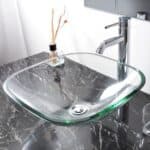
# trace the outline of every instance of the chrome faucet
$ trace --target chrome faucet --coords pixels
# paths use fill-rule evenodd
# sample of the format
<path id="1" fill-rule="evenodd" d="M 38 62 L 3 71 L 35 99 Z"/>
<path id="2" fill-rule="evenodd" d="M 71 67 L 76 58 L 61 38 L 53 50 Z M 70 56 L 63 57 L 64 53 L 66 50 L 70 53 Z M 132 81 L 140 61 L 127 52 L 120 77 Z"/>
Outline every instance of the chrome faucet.
<path id="1" fill-rule="evenodd" d="M 103 41 L 97 49 L 96 52 L 100 54 L 103 54 L 105 50 L 105 49 L 109 47 L 120 43 L 124 41 L 125 40 L 124 36 L 120 34 L 121 35 L 111 38 L 108 39 Z M 115 23 L 110 25 L 105 26 L 105 30 L 106 29 L 113 27 L 117 25 L 119 25 L 119 23 Z"/>
<path id="2" fill-rule="evenodd" d="M 96 52 L 100 54 L 103 54 L 106 48 L 107 48 L 116 44 L 119 44 L 119 51 L 118 55 L 119 53 L 118 59 L 120 60 L 118 60 L 120 64 L 118 66 L 118 78 L 119 80 L 123 80 L 124 79 L 126 75 L 126 71 L 124 67 L 123 68 L 123 64 L 127 63 L 127 55 L 128 39 L 128 25 L 129 17 L 120 17 L 118 23 L 110 24 L 112 25 L 105 26 L 105 30 L 106 29 L 119 25 L 119 36 L 108 39 L 103 41 L 97 49 Z"/>
<path id="3" fill-rule="evenodd" d="M 119 44 L 119 49 L 118 57 L 119 61 L 117 69 L 118 69 L 118 79 L 119 81 L 123 80 L 126 76 L 127 72 L 125 71 L 127 71 L 124 65 L 126 62 L 127 64 L 127 58 L 128 36 L 128 24 L 129 18 L 127 17 L 120 17 L 119 19 L 119 23 L 115 23 L 107 26 L 104 28 L 107 29 L 114 26 L 119 25 L 119 35 L 117 36 L 103 41 L 97 49 L 96 52 L 100 54 L 103 54 L 106 48 L 107 48 L 114 45 Z M 117 116 L 116 118 L 120 121 L 123 121 L 124 123 L 128 123 L 128 111 L 129 107 L 128 104 L 127 104 L 122 107 L 123 108 L 118 109 Z"/>

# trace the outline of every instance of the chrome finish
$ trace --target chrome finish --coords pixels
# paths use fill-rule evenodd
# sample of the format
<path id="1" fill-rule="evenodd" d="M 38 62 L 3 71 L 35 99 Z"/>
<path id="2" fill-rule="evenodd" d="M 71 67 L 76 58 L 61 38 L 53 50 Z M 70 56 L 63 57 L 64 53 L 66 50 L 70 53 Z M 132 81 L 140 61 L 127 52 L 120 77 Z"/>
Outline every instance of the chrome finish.
<path id="1" fill-rule="evenodd" d="M 120 43 L 124 41 L 124 37 L 123 36 L 119 36 L 117 37 L 111 38 L 103 41 L 99 47 L 97 48 L 96 52 L 100 54 L 103 54 L 105 49 L 109 47 Z"/>
<path id="2" fill-rule="evenodd" d="M 119 20 L 119 36 L 110 38 L 111 39 L 104 40 L 97 49 L 96 52 L 100 54 L 103 54 L 106 48 L 107 48 L 114 45 L 119 44 L 119 51 L 118 55 L 119 53 L 118 59 L 119 59 L 118 61 L 122 64 L 126 63 L 127 61 L 127 54 L 128 38 L 128 22 L 129 18 L 127 17 L 120 17 Z M 126 73 L 125 68 L 120 65 L 118 67 L 118 79 L 122 80 L 123 79 L 124 79 Z M 105 27 L 109 28 L 117 24 L 116 22 L 115 24 L 113 24 Z"/>
<path id="3" fill-rule="evenodd" d="M 117 23 L 114 23 L 110 25 L 105 26 L 105 29 L 108 29 L 115 26 L 119 25 L 118 21 Z"/>
<path id="4" fill-rule="evenodd" d="M 70 114 L 73 115 L 81 115 L 86 113 L 89 109 L 87 105 L 83 104 L 77 104 L 73 106 L 72 106 L 70 110 L 69 111 Z"/>
<path id="5" fill-rule="evenodd" d="M 118 78 L 119 80 L 123 80 L 125 78 L 126 74 L 126 69 L 123 64 L 127 63 L 127 55 L 128 39 L 128 25 L 129 17 L 120 17 L 119 19 L 119 23 L 115 23 L 111 25 L 106 26 L 105 29 L 107 29 L 111 27 L 115 26 L 119 24 L 119 36 L 108 39 L 103 41 L 97 49 L 96 52 L 100 54 L 103 54 L 106 48 L 107 48 L 114 45 L 119 44 L 118 61 L 123 65 L 118 65 Z M 129 104 L 127 104 L 122 107 L 123 108 L 118 109 L 117 115 L 116 117 L 119 121 L 123 121 L 124 123 L 128 123 L 128 115 Z"/>

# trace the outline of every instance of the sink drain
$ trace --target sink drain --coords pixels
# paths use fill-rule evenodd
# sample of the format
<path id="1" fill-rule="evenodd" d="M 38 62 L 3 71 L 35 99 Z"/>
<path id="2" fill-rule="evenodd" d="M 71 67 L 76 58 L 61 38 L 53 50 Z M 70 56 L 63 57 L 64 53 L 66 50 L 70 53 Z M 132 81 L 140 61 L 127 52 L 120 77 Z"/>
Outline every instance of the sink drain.
<path id="1" fill-rule="evenodd" d="M 80 115 L 84 114 L 88 111 L 88 107 L 85 105 L 78 104 L 73 106 L 72 106 L 70 110 L 70 113 L 73 115 Z"/>

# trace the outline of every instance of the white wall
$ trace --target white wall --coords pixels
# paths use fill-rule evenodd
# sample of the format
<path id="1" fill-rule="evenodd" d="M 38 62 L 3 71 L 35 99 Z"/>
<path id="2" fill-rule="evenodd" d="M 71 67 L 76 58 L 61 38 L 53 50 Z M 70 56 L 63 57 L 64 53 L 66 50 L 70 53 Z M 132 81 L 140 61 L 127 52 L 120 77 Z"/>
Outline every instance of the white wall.
<path id="1" fill-rule="evenodd" d="M 24 40 L 20 24 L 20 21 L 18 17 L 18 12 L 16 8 L 16 2 L 13 0 L 0 0 L 0 64 L 6 63 L 27 56 L 26 49 L 24 42 Z"/>
<path id="2" fill-rule="evenodd" d="M 48 46 L 50 42 L 50 15 L 52 6 L 55 5 L 58 14 L 63 11 L 64 4 L 66 7 L 67 15 L 66 15 L 69 22 L 63 29 L 58 37 L 57 41 L 58 49 L 62 49 L 64 53 L 79 51 L 95 52 L 97 47 L 103 40 L 118 35 L 118 28 L 116 27 L 106 30 L 105 31 L 104 26 L 118 21 L 118 16 L 105 13 L 100 11 L 90 9 L 84 7 L 84 0 L 20 0 L 0 0 L 0 3 L 5 3 L 9 9 L 9 12 L 4 6 L 0 5 L 4 9 L 3 13 L 5 16 L 4 24 L 3 27 L 0 23 L 0 32 L 4 32 L 3 28 L 5 28 L 5 33 L 0 34 L 0 38 L 3 38 L 0 42 L 0 54 L 1 64 L 6 62 L 1 58 L 4 52 L 2 51 L 5 49 L 6 60 L 9 61 L 23 57 L 26 55 L 31 55 L 39 52 L 44 50 L 48 50 Z M 150 72 L 149 68 L 150 64 L 150 51 L 149 53 L 150 45 L 150 23 L 136 20 L 137 19 L 132 19 L 130 23 L 129 40 L 130 64 L 140 69 L 145 73 L 147 80 L 146 84 L 143 90 L 150 94 Z M 105 53 L 106 56 L 112 57 L 117 59 L 117 45 L 108 49 Z M 21 20 L 18 20 L 18 16 L 16 11 L 19 11 L 19 16 Z M 19 28 L 19 23 L 22 24 L 22 33 L 20 26 Z M 2 37 L 2 35 L 7 36 L 7 38 Z M 15 58 L 15 54 L 20 56 Z M 6 55 L 12 53 L 13 51 L 13 55 Z M 18 10 L 13 8 L 18 7 Z M 12 25 L 12 19 L 14 20 Z"/>
<path id="3" fill-rule="evenodd" d="M 66 7 L 66 16 L 69 22 L 63 29 L 60 33 L 57 40 L 57 44 L 64 52 L 85 51 L 92 51 L 94 52 L 96 48 L 104 38 L 107 38 L 111 36 L 117 35 L 118 28 L 116 28 L 106 31 L 104 30 L 104 26 L 113 22 L 115 22 L 119 19 L 116 16 L 104 13 L 100 13 L 99 11 L 92 11 L 84 7 L 83 0 L 75 0 L 77 1 L 69 0 L 55 0 L 55 2 L 51 0 L 21 0 L 17 2 L 20 11 L 23 27 L 23 31 L 27 41 L 27 48 L 30 54 L 36 53 L 42 50 L 48 50 L 48 46 L 50 42 L 50 30 L 51 8 L 55 5 L 56 15 L 56 23 L 58 18 L 58 14 L 62 14 L 64 6 Z M 113 55 L 117 52 L 117 48 L 115 46 L 116 52 L 113 49 Z M 111 53 L 111 51 L 107 51 L 106 53 Z"/>
<path id="4" fill-rule="evenodd" d="M 129 39 L 130 45 L 129 49 L 130 59 L 130 65 L 131 65 L 139 69 L 145 74 L 146 78 L 146 83 L 143 89 L 145 92 L 150 93 L 150 22 L 145 22 L 134 19 L 131 20 L 130 35 L 130 41 Z"/>

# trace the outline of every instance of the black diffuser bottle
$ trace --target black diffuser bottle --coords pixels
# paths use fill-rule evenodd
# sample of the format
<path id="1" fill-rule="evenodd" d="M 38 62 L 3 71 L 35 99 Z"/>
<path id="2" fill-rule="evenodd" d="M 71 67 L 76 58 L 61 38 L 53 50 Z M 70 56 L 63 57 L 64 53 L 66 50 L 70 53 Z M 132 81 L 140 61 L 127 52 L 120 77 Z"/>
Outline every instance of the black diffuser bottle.
<path id="1" fill-rule="evenodd" d="M 57 50 L 56 39 L 58 35 L 60 29 L 62 29 L 62 28 L 67 22 L 66 18 L 65 20 L 64 18 L 65 14 L 65 10 L 64 8 L 64 12 L 60 15 L 58 20 L 59 20 L 55 31 L 54 22 L 54 16 L 55 12 L 53 7 L 52 12 L 51 27 L 51 44 L 49 45 L 50 55 L 50 60 L 49 64 L 54 67 L 56 66 L 60 66 L 60 65 L 64 64 L 64 58 L 60 55 L 56 52 L 58 52 Z"/>
<path id="2" fill-rule="evenodd" d="M 57 47 L 56 44 L 50 44 L 49 47 L 50 52 L 49 55 L 50 60 L 49 64 L 53 67 L 59 66 L 63 64 L 64 64 L 64 60 L 63 56 L 58 55 L 57 51 Z"/>

